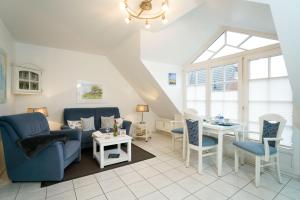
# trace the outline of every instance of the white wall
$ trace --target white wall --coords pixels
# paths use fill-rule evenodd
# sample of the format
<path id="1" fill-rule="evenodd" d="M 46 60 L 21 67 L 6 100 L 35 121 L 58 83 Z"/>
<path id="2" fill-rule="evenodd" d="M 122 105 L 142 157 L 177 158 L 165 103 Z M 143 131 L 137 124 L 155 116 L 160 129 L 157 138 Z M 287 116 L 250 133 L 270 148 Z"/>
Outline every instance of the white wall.
<path id="1" fill-rule="evenodd" d="M 181 66 L 164 63 L 151 61 L 147 60 L 142 60 L 145 66 L 159 84 L 170 99 L 175 105 L 179 111 L 182 111 L 183 105 L 183 95 L 182 70 L 183 70 Z M 176 73 L 176 85 L 169 85 L 168 78 L 168 74 L 170 73 Z"/>
<path id="2" fill-rule="evenodd" d="M 98 55 L 94 55 L 71 51 L 51 48 L 26 44 L 16 43 L 16 64 L 28 63 L 32 63 L 37 65 L 43 69 L 43 91 L 42 95 L 17 95 L 15 98 L 15 108 L 17 113 L 25 112 L 27 107 L 32 107 L 47 106 L 49 113 L 49 121 L 53 122 L 52 126 L 62 121 L 62 112 L 65 107 L 87 107 L 118 106 L 120 109 L 121 116 L 132 121 L 136 121 L 138 116 L 135 110 L 136 103 L 143 103 L 143 101 L 134 90 L 109 61 L 106 57 Z M 77 80 L 81 80 L 95 82 L 102 84 L 104 89 L 104 101 L 98 104 L 76 104 L 76 86 Z M 145 114 L 147 120 L 153 125 L 154 114 L 152 113 Z"/>
<path id="3" fill-rule="evenodd" d="M 7 61 L 7 102 L 3 104 L 0 104 L 0 116 L 3 115 L 5 115 L 13 113 L 14 110 L 12 105 L 13 105 L 14 98 L 13 97 L 11 94 L 11 75 L 10 66 L 11 66 L 14 59 L 15 53 L 14 39 L 13 39 L 5 26 L 1 20 L 0 18 L 0 51 L 4 52 L 5 55 L 6 53 Z"/>
<path id="4" fill-rule="evenodd" d="M 3 104 L 0 104 L 0 116 L 3 115 L 12 114 L 14 111 L 13 102 L 14 104 L 14 99 L 10 92 L 11 86 L 11 74 L 10 67 L 12 64 L 12 60 L 13 62 L 15 54 L 14 43 L 14 39 L 13 39 L 3 23 L 0 18 L 0 51 L 5 53 L 6 54 L 7 62 L 7 102 Z M 0 138 L 0 175 L 1 175 L 5 168 L 3 152 L 2 139 L 1 135 Z"/>

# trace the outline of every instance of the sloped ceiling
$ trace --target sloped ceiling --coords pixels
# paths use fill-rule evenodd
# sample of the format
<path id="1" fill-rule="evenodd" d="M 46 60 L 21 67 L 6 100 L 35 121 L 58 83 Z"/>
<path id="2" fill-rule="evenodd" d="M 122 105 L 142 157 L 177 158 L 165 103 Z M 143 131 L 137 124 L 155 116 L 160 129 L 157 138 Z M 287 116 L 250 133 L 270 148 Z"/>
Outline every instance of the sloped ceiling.
<path id="1" fill-rule="evenodd" d="M 120 12 L 119 5 L 120 0 L 0 0 L 0 17 L 15 39 L 20 42 L 65 49 L 74 50 L 90 53 L 105 55 L 108 50 L 116 46 L 127 37 L 138 30 L 143 27 L 143 23 L 132 23 L 128 25 L 124 23 L 124 15 Z M 197 6 L 203 0 L 170 0 L 170 10 L 168 17 L 170 23 L 179 17 Z M 162 26 L 160 20 L 158 24 L 154 24 L 153 30 L 157 30 Z"/>
<path id="2" fill-rule="evenodd" d="M 207 45 L 207 42 L 211 40 L 220 29 L 225 26 L 257 31 L 272 34 L 276 33 L 270 9 L 268 5 L 259 4 L 242 0 L 207 0 L 197 8 L 175 22 L 164 28 L 156 32 L 143 31 L 142 40 L 143 49 L 142 50 L 142 56 L 144 59 L 173 64 L 178 65 L 184 65 L 194 54 Z M 153 51 L 153 49 L 158 49 L 157 51 Z"/>

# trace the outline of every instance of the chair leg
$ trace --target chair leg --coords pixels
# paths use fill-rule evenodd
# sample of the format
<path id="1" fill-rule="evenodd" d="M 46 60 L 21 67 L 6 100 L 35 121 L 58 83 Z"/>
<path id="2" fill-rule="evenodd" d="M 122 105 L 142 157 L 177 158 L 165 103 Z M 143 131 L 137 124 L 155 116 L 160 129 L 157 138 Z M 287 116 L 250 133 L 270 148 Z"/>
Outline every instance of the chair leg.
<path id="1" fill-rule="evenodd" d="M 190 163 L 190 149 L 188 146 L 187 150 L 187 154 L 186 163 L 186 167 L 189 167 Z"/>
<path id="2" fill-rule="evenodd" d="M 260 174 L 261 164 L 261 160 L 259 156 L 256 156 L 255 167 L 255 183 L 256 187 L 259 187 L 260 183 Z"/>
<path id="3" fill-rule="evenodd" d="M 201 174 L 202 172 L 202 160 L 203 162 L 202 157 L 202 150 L 198 150 L 198 173 Z"/>
<path id="4" fill-rule="evenodd" d="M 278 155 L 275 157 L 276 161 L 276 167 L 277 175 L 279 183 L 282 183 L 281 175 L 280 170 L 279 155 Z"/>
<path id="5" fill-rule="evenodd" d="M 237 173 L 238 172 L 239 164 L 239 152 L 236 146 L 235 148 L 235 172 Z"/>

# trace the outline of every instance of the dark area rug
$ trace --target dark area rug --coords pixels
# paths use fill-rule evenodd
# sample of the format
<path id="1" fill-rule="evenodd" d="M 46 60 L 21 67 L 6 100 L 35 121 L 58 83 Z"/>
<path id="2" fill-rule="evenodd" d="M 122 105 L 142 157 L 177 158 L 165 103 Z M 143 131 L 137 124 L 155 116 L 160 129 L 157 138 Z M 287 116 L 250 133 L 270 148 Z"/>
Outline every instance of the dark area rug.
<path id="1" fill-rule="evenodd" d="M 63 180 L 59 182 L 53 182 L 45 181 L 41 182 L 41 187 L 45 187 L 48 186 L 73 179 L 85 176 L 103 171 L 104 171 L 128 165 L 155 157 L 154 155 L 133 144 L 132 145 L 132 161 L 130 162 L 124 162 L 106 166 L 105 165 L 104 169 L 100 169 L 100 166 L 98 162 L 94 159 L 93 158 L 93 150 L 92 148 L 84 149 L 82 150 L 81 157 L 81 161 L 78 163 L 73 163 L 66 168 L 65 171 Z M 121 147 L 125 148 L 126 151 L 126 147 Z"/>

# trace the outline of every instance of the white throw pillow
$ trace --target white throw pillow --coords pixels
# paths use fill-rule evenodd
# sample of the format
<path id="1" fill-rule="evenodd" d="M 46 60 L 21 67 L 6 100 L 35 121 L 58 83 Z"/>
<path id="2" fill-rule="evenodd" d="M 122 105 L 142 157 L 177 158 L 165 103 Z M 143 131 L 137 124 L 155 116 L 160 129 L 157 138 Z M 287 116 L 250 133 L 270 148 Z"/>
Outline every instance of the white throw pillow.
<path id="1" fill-rule="evenodd" d="M 117 127 L 120 128 L 121 128 L 124 120 L 122 119 L 124 118 L 118 118 L 114 119 L 116 120 Z"/>
<path id="2" fill-rule="evenodd" d="M 83 131 L 86 131 L 95 130 L 94 120 L 94 116 L 87 118 L 81 118 L 82 127 Z"/>
<path id="3" fill-rule="evenodd" d="M 107 117 L 101 116 L 101 128 L 113 128 L 114 124 L 114 116 Z"/>
<path id="4" fill-rule="evenodd" d="M 77 120 L 78 121 L 73 121 L 67 120 L 67 122 L 68 126 L 72 129 L 82 129 L 82 125 L 81 121 Z"/>

